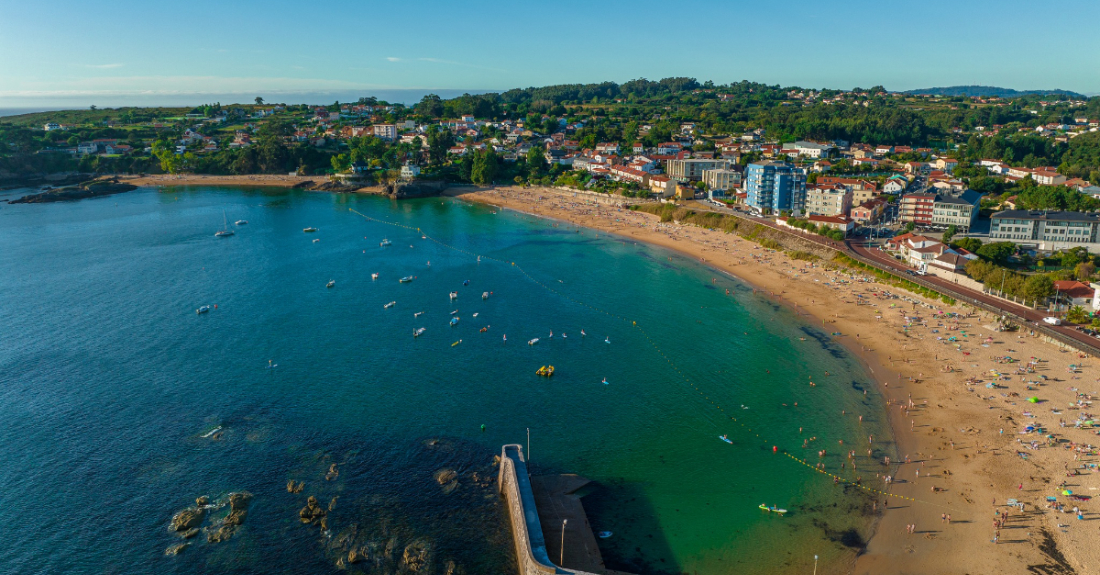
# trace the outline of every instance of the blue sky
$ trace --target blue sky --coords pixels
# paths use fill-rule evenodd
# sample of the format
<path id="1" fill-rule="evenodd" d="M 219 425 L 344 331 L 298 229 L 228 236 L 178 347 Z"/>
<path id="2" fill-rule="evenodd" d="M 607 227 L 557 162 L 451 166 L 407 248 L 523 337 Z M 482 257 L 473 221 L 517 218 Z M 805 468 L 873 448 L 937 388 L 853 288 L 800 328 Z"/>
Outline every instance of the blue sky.
<path id="1" fill-rule="evenodd" d="M 964 84 L 996 85 L 1020 89 L 1061 88 L 1088 93 L 1100 92 L 1100 40 L 1093 29 L 1100 13 L 1100 2 L 1080 0 L 973 2 L 967 0 L 813 2 L 681 1 L 584 2 L 420 1 L 415 2 L 240 0 L 168 2 L 40 0 L 0 0 L 0 107 L 70 102 L 74 105 L 136 103 L 201 102 L 216 94 L 221 101 L 248 101 L 258 94 L 270 100 L 328 100 L 392 89 L 495 90 L 536 85 L 687 76 L 724 83 L 744 79 L 786 85 L 840 88 L 881 84 L 893 90 Z"/>

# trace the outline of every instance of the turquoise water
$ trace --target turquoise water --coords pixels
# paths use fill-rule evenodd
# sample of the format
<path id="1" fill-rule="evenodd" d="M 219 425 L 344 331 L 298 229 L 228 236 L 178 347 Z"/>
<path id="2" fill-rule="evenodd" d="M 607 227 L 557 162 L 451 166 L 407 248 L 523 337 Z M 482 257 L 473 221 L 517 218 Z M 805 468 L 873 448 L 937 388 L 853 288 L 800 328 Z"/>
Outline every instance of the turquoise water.
<path id="1" fill-rule="evenodd" d="M 8 552 L 0 556 L 0 573 L 330 573 L 349 543 L 374 546 L 392 562 L 413 541 L 430 546 L 430 572 L 443 572 L 450 560 L 467 573 L 511 573 L 513 557 L 492 484 L 492 459 L 504 443 L 527 443 L 534 473 L 574 472 L 597 481 L 585 501 L 594 529 L 615 532 L 600 544 L 609 567 L 638 572 L 789 572 L 812 564 L 814 553 L 836 569 L 851 555 L 838 540 L 847 528 L 866 534 L 865 499 L 769 448 L 772 444 L 800 455 L 827 448 L 832 469 L 844 460 L 838 438 L 865 454 L 867 434 L 875 434 L 877 454 L 890 450 L 881 399 L 856 361 L 818 330 L 731 280 L 669 252 L 449 198 L 408 201 L 290 191 L 182 188 L 149 190 L 69 204 L 0 206 L 0 480 L 5 487 L 0 528 Z M 245 523 L 229 541 L 208 544 L 201 535 L 178 556 L 164 557 L 164 548 L 181 541 L 166 529 L 173 514 L 204 494 L 216 500 L 243 489 L 255 495 Z M 450 246 L 511 262 L 564 295 L 549 292 L 509 265 L 455 251 L 408 231 L 363 219 L 349 211 L 418 227 Z M 308 495 L 335 504 L 328 518 L 329 535 L 297 520 Z M 658 354 L 637 328 L 573 300 L 637 321 L 665 354 Z M 432 474 L 448 467 L 458 472 L 458 487 L 443 489 Z M 231 238 L 215 239 L 224 219 L 249 221 Z M 761 513 L 760 502 L 792 510 L 784 519 Z M 750 434 L 712 406 L 712 399 L 755 430 Z M 558 368 L 552 380 L 533 375 L 546 363 Z M 696 392 L 666 360 L 666 355 L 710 400 Z M 305 481 L 302 493 L 287 493 L 288 480 Z M 327 482 L 324 475 L 335 462 L 340 476 Z M 194 309 L 207 304 L 218 308 L 199 316 Z"/>

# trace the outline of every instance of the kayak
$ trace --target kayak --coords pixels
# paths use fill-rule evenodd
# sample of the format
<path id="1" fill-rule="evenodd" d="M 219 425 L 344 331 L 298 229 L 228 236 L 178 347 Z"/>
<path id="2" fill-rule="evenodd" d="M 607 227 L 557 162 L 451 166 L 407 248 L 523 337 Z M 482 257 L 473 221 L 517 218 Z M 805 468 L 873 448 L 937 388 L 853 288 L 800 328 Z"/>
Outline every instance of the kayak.
<path id="1" fill-rule="evenodd" d="M 732 441 L 727 438 L 728 437 L 723 436 L 719 436 L 719 439 L 729 444 L 732 444 Z"/>

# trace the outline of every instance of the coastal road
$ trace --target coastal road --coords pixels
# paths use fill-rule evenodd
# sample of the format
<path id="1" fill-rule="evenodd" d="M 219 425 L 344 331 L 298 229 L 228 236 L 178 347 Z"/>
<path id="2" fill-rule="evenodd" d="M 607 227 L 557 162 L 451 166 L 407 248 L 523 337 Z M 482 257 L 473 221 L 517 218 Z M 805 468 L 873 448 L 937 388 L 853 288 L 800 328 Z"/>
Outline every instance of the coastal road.
<path id="1" fill-rule="evenodd" d="M 1100 340 L 1067 326 L 1053 326 L 1042 322 L 1048 313 L 1010 302 L 933 275 L 910 277 L 905 275 L 911 268 L 883 252 L 864 243 L 849 242 L 846 247 L 849 254 L 855 254 L 866 260 L 871 260 L 880 267 L 885 268 L 909 281 L 920 284 L 927 284 L 934 289 L 950 296 L 959 295 L 963 300 L 970 299 L 1000 311 L 1003 314 L 1026 320 L 1029 328 L 1051 336 L 1066 343 L 1071 343 L 1094 355 L 1100 356 Z M 1068 338 L 1071 342 L 1064 341 Z"/>
<path id="2" fill-rule="evenodd" d="M 913 269 L 862 241 L 849 240 L 845 242 L 838 242 L 813 234 L 780 226 L 772 220 L 702 202 L 694 202 L 705 209 L 746 219 L 840 252 L 858 260 L 862 260 L 894 274 L 901 278 L 943 293 L 958 300 L 975 302 L 988 311 L 994 311 L 1023 324 L 1029 328 L 1100 358 L 1100 340 L 1067 326 L 1053 326 L 1042 322 L 1048 313 L 1010 302 L 933 275 L 915 277 L 906 274 Z"/>

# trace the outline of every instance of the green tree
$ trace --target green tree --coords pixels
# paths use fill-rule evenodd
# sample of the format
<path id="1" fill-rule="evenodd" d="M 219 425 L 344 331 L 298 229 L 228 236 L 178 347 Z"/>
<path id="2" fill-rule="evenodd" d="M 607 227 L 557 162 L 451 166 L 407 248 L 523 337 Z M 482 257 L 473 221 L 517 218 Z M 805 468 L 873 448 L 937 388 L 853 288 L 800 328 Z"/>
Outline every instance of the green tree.
<path id="1" fill-rule="evenodd" d="M 1088 314 L 1081 305 L 1075 305 L 1066 313 L 1066 319 L 1075 324 L 1082 324 L 1088 322 Z"/>
<path id="2" fill-rule="evenodd" d="M 1086 282 L 1090 281 L 1091 277 L 1095 272 L 1096 267 L 1094 263 L 1090 261 L 1078 263 L 1074 271 L 1074 275 L 1079 281 Z"/>
<path id="3" fill-rule="evenodd" d="M 957 226 L 953 224 L 948 226 L 942 237 L 942 241 L 948 244 L 957 232 Z"/>
<path id="4" fill-rule="evenodd" d="M 343 172 L 348 170 L 351 163 L 348 154 L 339 154 L 331 157 L 330 161 L 333 168 L 336 172 Z"/>
<path id="5" fill-rule="evenodd" d="M 967 237 L 951 242 L 951 246 L 963 249 L 972 253 L 976 253 L 977 251 L 983 244 L 981 240 L 976 238 Z"/>
<path id="6" fill-rule="evenodd" d="M 910 233 L 914 231 L 915 227 L 915 223 L 913 222 L 909 222 L 905 225 L 904 230 L 906 233 Z"/>
<path id="7" fill-rule="evenodd" d="M 1054 288 L 1053 281 L 1049 275 L 1040 274 L 1031 276 L 1027 278 L 1024 283 L 1020 294 L 1026 299 L 1035 302 L 1041 303 L 1054 294 Z"/>
<path id="8" fill-rule="evenodd" d="M 436 125 L 432 125 L 429 129 L 427 134 L 428 144 L 429 160 L 431 164 L 437 166 L 442 164 L 447 158 L 449 149 L 455 144 L 454 137 L 450 130 L 440 127 Z"/>
<path id="9" fill-rule="evenodd" d="M 980 247 L 976 252 L 979 256 L 998 264 L 1005 264 L 1008 260 L 1016 251 L 1016 245 L 1011 242 L 993 242 L 995 243 L 986 244 Z"/>
<path id="10" fill-rule="evenodd" d="M 261 97 L 256 97 L 254 100 L 256 105 L 263 105 L 264 103 L 264 99 Z"/>
<path id="11" fill-rule="evenodd" d="M 471 171 L 471 181 L 476 184 L 481 185 L 491 184 L 494 180 L 498 168 L 497 157 L 495 153 L 491 148 L 478 154 L 474 159 Z"/>

